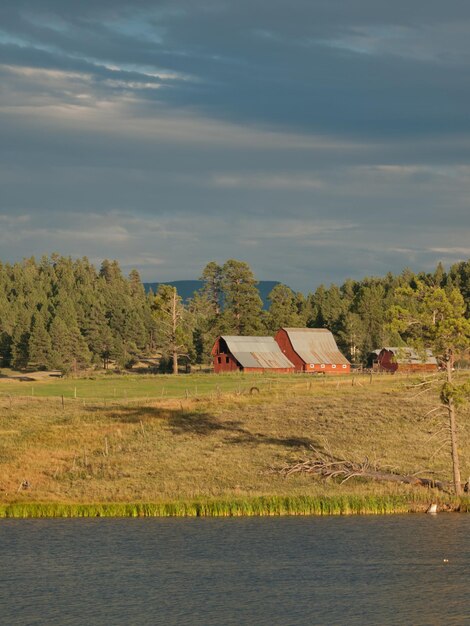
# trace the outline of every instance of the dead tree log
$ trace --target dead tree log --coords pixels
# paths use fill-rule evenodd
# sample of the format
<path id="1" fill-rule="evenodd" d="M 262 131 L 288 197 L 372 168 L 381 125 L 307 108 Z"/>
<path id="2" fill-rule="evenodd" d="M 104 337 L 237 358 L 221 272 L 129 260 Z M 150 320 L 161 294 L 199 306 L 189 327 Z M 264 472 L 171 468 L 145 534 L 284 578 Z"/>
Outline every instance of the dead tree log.
<path id="1" fill-rule="evenodd" d="M 297 473 L 304 473 L 317 475 L 326 479 L 340 479 L 341 484 L 352 478 L 363 478 L 371 480 L 400 483 L 433 488 L 446 492 L 450 491 L 451 484 L 447 482 L 430 478 L 419 476 L 415 474 L 409 475 L 404 475 L 382 468 L 372 462 L 366 457 L 362 462 L 358 462 L 337 458 L 326 452 L 321 452 L 312 447 L 314 457 L 287 465 L 278 470 L 281 475 L 288 476 Z"/>

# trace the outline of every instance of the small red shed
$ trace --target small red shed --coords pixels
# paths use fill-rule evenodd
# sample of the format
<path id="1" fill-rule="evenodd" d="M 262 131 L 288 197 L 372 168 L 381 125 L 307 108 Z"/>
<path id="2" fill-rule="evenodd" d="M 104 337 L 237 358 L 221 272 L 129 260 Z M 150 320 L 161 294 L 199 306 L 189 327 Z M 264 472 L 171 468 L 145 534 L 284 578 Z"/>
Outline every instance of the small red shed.
<path id="1" fill-rule="evenodd" d="M 214 359 L 214 373 L 239 371 L 248 372 L 260 372 L 271 371 L 281 373 L 291 373 L 295 371 L 294 365 L 281 351 L 278 345 L 272 337 L 238 336 L 219 336 L 212 349 L 212 355 Z"/>
<path id="2" fill-rule="evenodd" d="M 436 358 L 432 355 L 432 351 L 428 349 L 421 355 L 414 349 L 410 347 L 384 347 L 379 351 L 373 366 L 373 368 L 379 371 L 387 371 L 393 373 L 397 371 L 402 372 L 435 372 L 438 368 L 438 364 Z"/>
<path id="3" fill-rule="evenodd" d="M 297 328 L 282 328 L 275 334 L 275 339 L 284 354 L 294 364 L 297 371 L 312 373 L 345 374 L 350 372 L 350 363 L 339 350 L 332 334 L 328 329 Z"/>

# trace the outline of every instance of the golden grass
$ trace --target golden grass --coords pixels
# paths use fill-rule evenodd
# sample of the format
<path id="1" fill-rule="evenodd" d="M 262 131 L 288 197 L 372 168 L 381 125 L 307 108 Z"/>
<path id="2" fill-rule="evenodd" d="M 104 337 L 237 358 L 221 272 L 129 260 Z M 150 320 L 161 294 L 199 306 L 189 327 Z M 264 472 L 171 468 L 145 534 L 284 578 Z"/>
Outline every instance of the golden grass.
<path id="1" fill-rule="evenodd" d="M 334 482 L 325 483 L 304 474 L 284 478 L 272 470 L 309 455 L 309 445 L 329 449 L 335 454 L 356 460 L 368 457 L 401 472 L 433 471 L 443 478 L 451 478 L 448 449 L 440 448 L 439 438 L 430 438 L 436 427 L 420 419 L 435 404 L 435 399 L 423 396 L 415 399 L 408 386 L 409 378 L 379 377 L 370 384 L 368 377 L 347 378 L 322 380 L 297 377 L 277 381 L 275 385 L 259 384 L 263 379 L 252 379 L 260 388 L 260 394 L 219 393 L 200 398 L 87 401 L 67 398 L 63 409 L 61 398 L 15 397 L 12 402 L 5 396 L 0 399 L 0 505 L 41 503 L 45 506 L 77 506 L 84 503 L 98 503 L 109 510 L 112 503 L 125 503 L 120 506 L 166 506 L 170 503 L 185 503 L 186 510 L 198 511 L 204 502 L 212 510 L 226 510 L 232 502 L 257 502 L 259 498 L 308 498 L 312 499 L 365 498 L 403 499 L 423 507 L 432 496 L 424 489 L 351 480 L 342 485 Z M 460 412 L 460 435 L 463 477 L 470 475 L 470 431 L 469 410 L 464 407 Z M 30 489 L 19 488 L 26 479 Z"/>

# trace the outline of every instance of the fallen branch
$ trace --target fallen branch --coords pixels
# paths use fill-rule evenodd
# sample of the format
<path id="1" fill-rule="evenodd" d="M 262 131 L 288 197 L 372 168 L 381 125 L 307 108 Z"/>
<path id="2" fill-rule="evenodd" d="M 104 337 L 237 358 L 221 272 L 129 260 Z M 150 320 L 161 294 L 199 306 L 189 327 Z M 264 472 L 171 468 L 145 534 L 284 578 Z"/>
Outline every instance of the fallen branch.
<path id="1" fill-rule="evenodd" d="M 367 456 L 361 463 L 333 457 L 329 452 L 321 452 L 312 447 L 314 457 L 282 467 L 278 472 L 286 477 L 296 473 L 304 473 L 318 475 L 327 480 L 332 479 L 341 479 L 341 483 L 357 477 L 373 480 L 400 483 L 434 488 L 446 492 L 450 489 L 451 483 L 415 475 L 404 475 L 386 470 L 371 462 Z"/>

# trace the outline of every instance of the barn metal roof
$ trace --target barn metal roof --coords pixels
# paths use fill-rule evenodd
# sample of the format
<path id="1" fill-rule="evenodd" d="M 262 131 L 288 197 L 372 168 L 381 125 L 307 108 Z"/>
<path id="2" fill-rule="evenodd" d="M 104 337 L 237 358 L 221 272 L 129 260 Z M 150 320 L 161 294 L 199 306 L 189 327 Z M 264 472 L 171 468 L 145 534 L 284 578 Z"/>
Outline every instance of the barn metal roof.
<path id="1" fill-rule="evenodd" d="M 305 363 L 336 364 L 349 364 L 349 362 L 339 350 L 332 334 L 329 330 L 325 329 L 299 328 L 282 328 L 287 333 L 294 350 Z"/>
<path id="2" fill-rule="evenodd" d="M 226 343 L 231 353 L 235 358 L 243 367 L 248 368 L 278 369 L 293 368 L 295 367 L 282 352 L 276 341 L 272 337 L 228 336 L 221 337 Z"/>
<path id="3" fill-rule="evenodd" d="M 426 349 L 424 355 L 413 348 L 406 346 L 401 347 L 384 347 L 379 352 L 386 350 L 392 352 L 394 355 L 397 363 L 416 364 L 430 364 L 437 365 L 437 359 L 433 355 L 431 349 Z"/>

